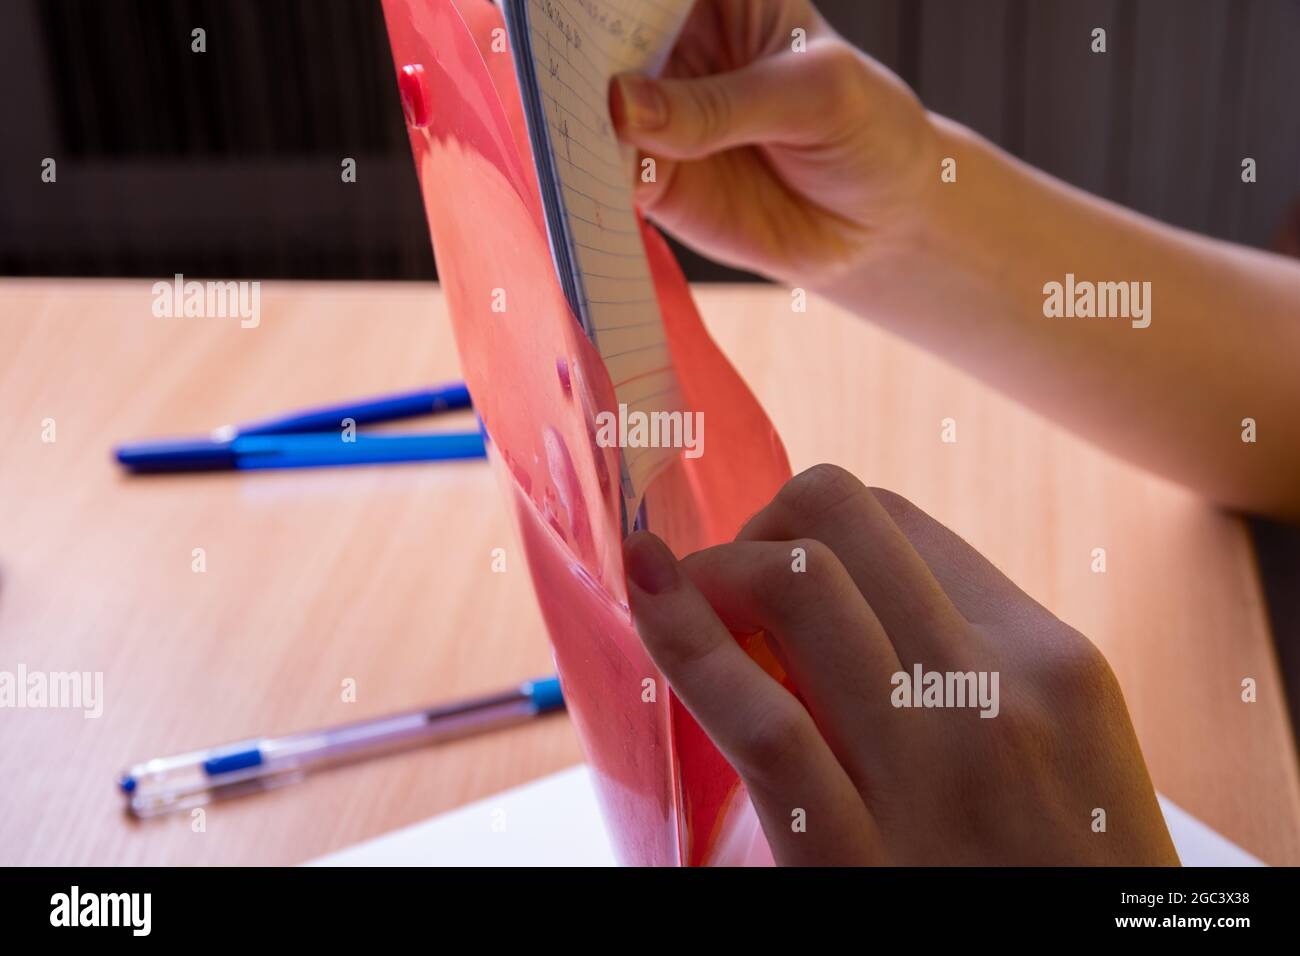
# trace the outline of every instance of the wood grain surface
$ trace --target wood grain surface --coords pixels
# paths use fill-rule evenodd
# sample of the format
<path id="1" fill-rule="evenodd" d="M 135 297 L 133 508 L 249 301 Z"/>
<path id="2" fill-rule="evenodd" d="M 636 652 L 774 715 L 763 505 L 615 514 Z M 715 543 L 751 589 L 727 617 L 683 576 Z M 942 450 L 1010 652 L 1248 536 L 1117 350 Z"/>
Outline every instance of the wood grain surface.
<path id="1" fill-rule="evenodd" d="M 208 808 L 202 833 L 184 816 L 137 824 L 123 815 L 116 773 L 136 760 L 255 735 L 306 729 L 490 690 L 550 670 L 549 650 L 494 474 L 483 462 L 127 479 L 109 458 L 113 443 L 127 438 L 203 433 L 221 423 L 456 378 L 457 360 L 440 294 L 434 284 L 263 284 L 261 325 L 241 330 L 234 319 L 156 319 L 149 281 L 0 281 L 0 410 L 0 671 L 103 671 L 104 705 L 98 720 L 70 710 L 0 709 L 0 864 L 284 864 L 300 862 L 578 762 L 581 750 L 565 717 L 319 775 L 297 786 Z M 1241 521 L 1214 512 L 1178 488 L 1108 458 L 941 363 L 814 299 L 805 315 L 791 312 L 788 292 L 768 287 L 714 286 L 696 291 L 706 321 L 773 417 L 797 469 L 831 460 L 906 496 L 963 535 L 1031 594 L 1103 647 L 1120 678 L 1158 789 L 1268 863 L 1300 863 L 1300 779 L 1251 548 Z M 1242 678 L 1258 681 L 1259 702 L 1241 702 Z M 507 548 L 507 573 L 490 571 L 495 547 Z M 944 418 L 957 421 L 957 443 L 939 440 Z M 1107 573 L 1090 570 L 1095 547 L 1107 549 Z M 191 570 L 195 548 L 205 549 L 206 572 Z M 56 441 L 41 440 L 46 419 L 54 419 Z M 356 681 L 356 702 L 342 700 L 347 680 Z"/>

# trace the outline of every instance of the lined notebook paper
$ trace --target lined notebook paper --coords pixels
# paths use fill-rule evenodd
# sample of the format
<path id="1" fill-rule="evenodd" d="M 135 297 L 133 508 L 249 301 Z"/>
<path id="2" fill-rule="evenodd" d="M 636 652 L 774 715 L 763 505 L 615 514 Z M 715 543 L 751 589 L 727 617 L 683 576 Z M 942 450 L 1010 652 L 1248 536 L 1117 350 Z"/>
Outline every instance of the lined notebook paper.
<path id="1" fill-rule="evenodd" d="M 635 160 L 616 139 L 608 111 L 608 80 L 622 71 L 657 72 L 665 60 L 692 5 L 690 0 L 508 0 L 503 4 L 541 188 L 553 258 L 568 302 L 602 357 L 613 382 L 616 399 L 631 412 L 680 411 L 685 407 L 673 369 L 632 199 Z M 621 449 L 625 526 L 630 525 L 649 481 L 678 453 L 678 449 L 644 447 Z"/>

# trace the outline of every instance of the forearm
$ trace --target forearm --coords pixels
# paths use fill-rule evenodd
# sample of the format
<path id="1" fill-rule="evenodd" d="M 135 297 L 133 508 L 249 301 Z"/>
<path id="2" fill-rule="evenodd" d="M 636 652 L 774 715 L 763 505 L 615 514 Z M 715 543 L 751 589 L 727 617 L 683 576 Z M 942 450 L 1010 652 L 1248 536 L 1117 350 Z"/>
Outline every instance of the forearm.
<path id="1" fill-rule="evenodd" d="M 1193 488 L 1226 506 L 1291 517 L 1300 511 L 1300 263 L 1180 231 L 1094 197 L 1025 166 L 961 127 L 937 117 L 939 155 L 956 159 L 957 182 L 940 184 L 937 157 L 931 207 L 921 219 L 926 224 L 905 240 L 885 244 L 871 261 L 821 291 L 840 303 L 939 354 L 1100 445 Z M 1137 283 L 1124 315 L 1100 317 L 1097 312 L 1125 305 L 1119 293 L 1092 299 L 1092 317 L 1072 313 L 1089 311 L 1084 283 Z M 1065 310 L 1066 315 L 1045 315 L 1046 283 L 1061 283 L 1062 291 L 1046 311 Z M 1256 442 L 1243 442 L 1243 418 L 1256 422 Z M 1080 300 L 1068 294 L 1071 274 Z"/>

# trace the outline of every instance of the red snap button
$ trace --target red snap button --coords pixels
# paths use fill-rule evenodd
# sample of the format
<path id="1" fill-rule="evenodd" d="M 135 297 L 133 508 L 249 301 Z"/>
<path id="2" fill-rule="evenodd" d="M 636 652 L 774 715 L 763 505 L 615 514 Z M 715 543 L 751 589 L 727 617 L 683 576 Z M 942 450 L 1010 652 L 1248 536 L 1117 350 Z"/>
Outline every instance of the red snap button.
<path id="1" fill-rule="evenodd" d="M 398 86 L 407 123 L 414 128 L 424 128 L 428 126 L 431 117 L 430 112 L 429 95 L 423 66 L 419 64 L 407 64 L 400 69 L 398 75 Z"/>

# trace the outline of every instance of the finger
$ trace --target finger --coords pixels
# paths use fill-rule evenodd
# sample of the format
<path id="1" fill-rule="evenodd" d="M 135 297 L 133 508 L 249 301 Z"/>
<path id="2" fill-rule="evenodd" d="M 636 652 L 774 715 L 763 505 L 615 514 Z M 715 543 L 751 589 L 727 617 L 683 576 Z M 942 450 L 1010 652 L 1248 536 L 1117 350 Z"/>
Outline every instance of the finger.
<path id="1" fill-rule="evenodd" d="M 765 143 L 798 146 L 824 142 L 835 116 L 846 116 L 844 98 L 858 93 L 847 59 L 856 55 L 842 45 L 810 43 L 805 53 L 786 52 L 762 58 L 738 69 L 696 78 L 652 78 L 638 74 L 622 74 L 612 79 L 609 96 L 611 117 L 620 138 L 653 155 L 673 159 L 694 159 L 738 146 Z"/>
<path id="2" fill-rule="evenodd" d="M 629 536 L 623 544 L 629 597 L 639 636 L 675 693 L 744 781 L 777 861 L 787 863 L 864 860 L 877 844 L 875 828 L 858 792 L 800 703 L 747 656 L 679 566 L 669 549 L 652 534 L 641 532 Z M 791 825 L 801 810 L 807 827 L 801 832 Z"/>
<path id="3" fill-rule="evenodd" d="M 976 624 L 1005 624 L 1014 618 L 1024 619 L 1024 615 L 1054 617 L 1048 611 L 1026 594 L 981 554 L 951 530 L 900 495 L 880 488 L 870 488 L 870 492 L 921 556 L 956 607 L 967 620 Z"/>
<path id="4" fill-rule="evenodd" d="M 883 769 L 887 756 L 881 749 L 888 736 L 882 732 L 894 719 L 890 702 L 894 676 L 903 668 L 882 626 L 842 564 L 824 543 L 808 539 L 788 542 L 738 542 L 710 548 L 685 558 L 682 568 L 730 631 L 746 634 L 761 629 L 776 642 L 779 657 L 835 755 L 854 780 L 860 792 L 868 790 L 871 779 Z"/>
<path id="5" fill-rule="evenodd" d="M 925 562 L 876 498 L 852 474 L 832 465 L 818 465 L 791 479 L 768 505 L 744 526 L 737 540 L 784 540 L 807 537 L 823 542 L 837 556 L 884 627 L 905 670 L 918 663 L 931 667 L 961 662 L 966 655 L 967 624 Z"/>

